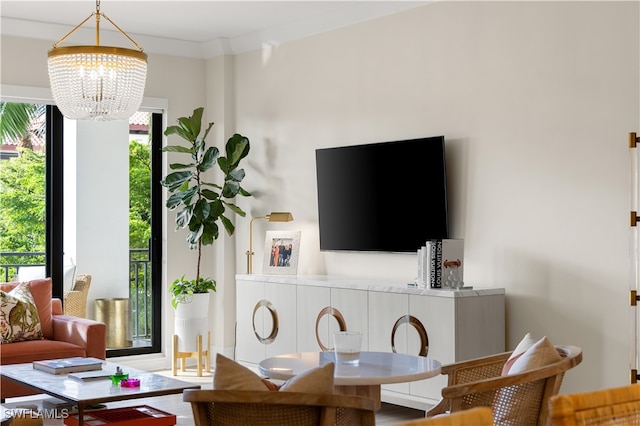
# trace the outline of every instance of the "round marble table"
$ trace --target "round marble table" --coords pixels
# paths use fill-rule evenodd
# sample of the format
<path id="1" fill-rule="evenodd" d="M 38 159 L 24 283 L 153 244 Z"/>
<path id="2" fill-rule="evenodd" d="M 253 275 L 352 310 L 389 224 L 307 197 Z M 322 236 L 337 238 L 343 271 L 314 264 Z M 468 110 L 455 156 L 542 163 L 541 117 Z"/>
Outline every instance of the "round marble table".
<path id="1" fill-rule="evenodd" d="M 373 352 L 363 351 L 360 355 L 360 361 L 358 365 L 351 365 L 335 363 L 334 384 L 336 393 L 361 395 L 374 399 L 380 408 L 381 384 L 399 383 L 426 379 L 440 374 L 441 363 L 431 358 L 391 352 Z M 335 352 L 326 352 L 309 352 L 281 355 L 263 360 L 259 364 L 259 370 L 262 375 L 273 379 L 286 380 L 309 369 L 325 365 L 330 362 L 335 362 Z"/>

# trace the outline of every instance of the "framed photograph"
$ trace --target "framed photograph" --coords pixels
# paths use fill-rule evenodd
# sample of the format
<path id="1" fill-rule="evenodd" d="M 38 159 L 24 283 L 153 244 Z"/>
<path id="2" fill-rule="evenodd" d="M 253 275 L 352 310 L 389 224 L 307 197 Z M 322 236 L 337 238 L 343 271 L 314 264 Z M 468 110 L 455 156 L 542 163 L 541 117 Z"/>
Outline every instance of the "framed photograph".
<path id="1" fill-rule="evenodd" d="M 297 274 L 301 231 L 267 231 L 266 234 L 263 267 L 263 274 L 269 274 L 282 275 L 284 274 L 293 275 Z"/>

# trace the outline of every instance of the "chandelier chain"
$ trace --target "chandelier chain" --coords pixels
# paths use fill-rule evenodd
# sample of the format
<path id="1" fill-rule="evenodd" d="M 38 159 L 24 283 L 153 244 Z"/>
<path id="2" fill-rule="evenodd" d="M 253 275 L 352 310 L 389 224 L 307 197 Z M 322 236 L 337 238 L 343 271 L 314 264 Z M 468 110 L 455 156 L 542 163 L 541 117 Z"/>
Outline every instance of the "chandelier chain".
<path id="1" fill-rule="evenodd" d="M 143 52 L 143 48 L 124 31 L 113 21 L 105 14 L 100 12 L 100 0 L 96 0 L 96 11 L 92 13 L 64 36 L 59 40 L 53 44 L 53 49 L 58 48 L 61 43 L 65 41 L 68 37 L 76 31 L 82 26 L 91 18 L 94 16 L 96 17 L 96 46 L 100 46 L 100 38 L 99 34 L 100 28 L 100 17 L 104 17 L 113 27 L 131 42 L 141 52 Z"/>

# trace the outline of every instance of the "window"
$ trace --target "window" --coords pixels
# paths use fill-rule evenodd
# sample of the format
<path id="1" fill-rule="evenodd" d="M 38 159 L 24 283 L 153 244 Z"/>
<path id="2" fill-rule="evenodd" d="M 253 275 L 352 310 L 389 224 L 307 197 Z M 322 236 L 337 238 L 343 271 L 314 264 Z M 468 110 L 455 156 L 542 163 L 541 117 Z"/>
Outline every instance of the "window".
<path id="1" fill-rule="evenodd" d="M 42 106 L 45 133 L 41 149 L 23 154 L 18 150 L 2 145 L 2 171 L 11 169 L 4 162 L 18 159 L 25 163 L 28 156 L 40 166 L 38 179 L 43 187 L 30 191 L 24 200 L 30 201 L 42 210 L 42 220 L 32 213 L 10 215 L 10 209 L 0 211 L 0 229 L 15 226 L 16 218 L 31 225 L 33 244 L 20 244 L 14 239 L 0 239 L 0 262 L 6 280 L 14 277 L 20 265 L 31 263 L 44 269 L 44 275 L 53 277 L 55 297 L 62 297 L 72 284 L 64 284 L 65 273 L 74 265 L 76 273 L 92 275 L 87 312 L 89 318 L 100 316 L 95 300 L 129 299 L 129 318 L 116 318 L 110 326 L 120 328 L 107 332 L 124 334 L 126 338 L 108 349 L 107 357 L 161 352 L 161 278 L 162 192 L 160 184 L 162 160 L 162 114 L 155 112 L 140 113 L 143 122 L 130 125 L 126 122 L 77 122 L 63 118 L 55 106 Z M 0 192 L 0 204 L 13 202 L 5 192 Z"/>

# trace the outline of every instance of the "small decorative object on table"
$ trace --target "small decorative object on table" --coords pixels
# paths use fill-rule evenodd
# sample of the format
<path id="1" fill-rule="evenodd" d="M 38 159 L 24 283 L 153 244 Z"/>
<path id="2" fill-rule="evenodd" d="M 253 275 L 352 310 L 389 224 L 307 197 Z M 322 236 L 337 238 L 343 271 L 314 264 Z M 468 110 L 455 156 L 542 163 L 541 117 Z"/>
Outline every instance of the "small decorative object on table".
<path id="1" fill-rule="evenodd" d="M 121 381 L 128 379 L 129 375 L 128 373 L 124 373 L 121 368 L 121 367 L 117 366 L 115 374 L 109 376 L 111 380 L 114 385 L 120 385 Z"/>
<path id="2" fill-rule="evenodd" d="M 130 378 L 126 379 L 122 379 L 120 383 L 121 387 L 127 387 L 131 388 L 136 387 L 140 387 L 140 380 L 138 379 Z"/>
<path id="3" fill-rule="evenodd" d="M 93 371 L 80 372 L 74 373 L 70 373 L 68 376 L 69 378 L 80 381 L 85 382 L 110 379 L 112 372 L 103 370 L 95 370 Z"/>
<path id="4" fill-rule="evenodd" d="M 461 262 L 459 258 L 455 260 L 445 260 L 443 264 L 446 272 L 444 277 L 443 288 L 452 289 L 459 289 L 463 287 L 463 282 L 460 276 L 460 270 Z"/>
<path id="5" fill-rule="evenodd" d="M 301 231 L 267 231 L 266 234 L 264 259 L 263 264 L 263 274 L 289 275 L 296 275 L 297 271 Z"/>
<path id="6" fill-rule="evenodd" d="M 443 288 L 454 289 L 461 289 L 463 286 L 463 272 L 464 240 L 460 239 L 435 239 L 429 241 L 417 251 L 418 274 L 417 281 L 418 287 L 437 289 Z M 450 268 L 448 268 L 455 265 L 455 272 Z"/>

